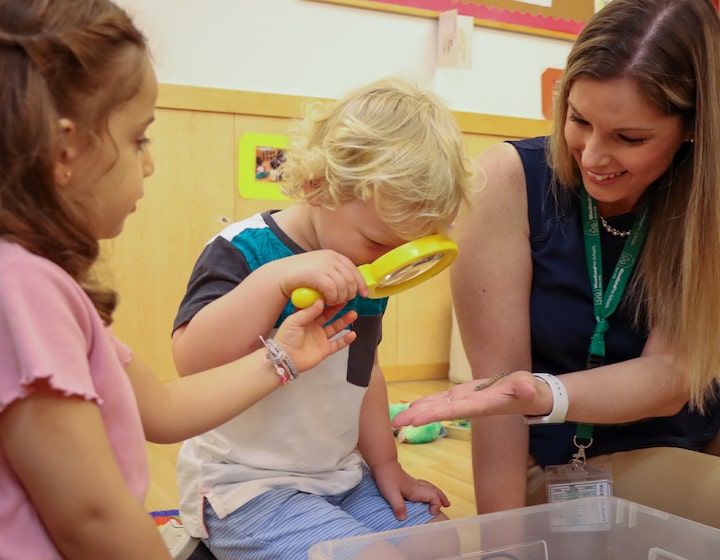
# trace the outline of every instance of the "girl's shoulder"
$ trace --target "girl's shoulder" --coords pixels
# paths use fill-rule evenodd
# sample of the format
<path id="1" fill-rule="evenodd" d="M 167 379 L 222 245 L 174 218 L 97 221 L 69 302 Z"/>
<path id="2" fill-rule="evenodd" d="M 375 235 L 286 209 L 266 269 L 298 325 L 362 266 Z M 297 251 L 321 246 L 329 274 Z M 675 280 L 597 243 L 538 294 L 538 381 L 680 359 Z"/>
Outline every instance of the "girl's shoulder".
<path id="1" fill-rule="evenodd" d="M 1 312 L 23 309 L 25 313 L 37 314 L 46 317 L 49 322 L 54 314 L 59 315 L 58 319 L 66 319 L 71 314 L 75 320 L 90 328 L 89 321 L 97 314 L 92 303 L 78 283 L 61 267 L 48 259 L 31 252 L 17 244 L 4 241 L 0 241 L 0 308 Z"/>
<path id="2" fill-rule="evenodd" d="M 46 258 L 29 251 L 18 244 L 0 240 L 0 268 L 4 272 L 0 276 L 0 295 L 15 290 L 51 289 L 52 285 L 57 290 L 68 290 L 79 295 L 84 293 L 78 283 L 64 270 L 60 266 Z"/>

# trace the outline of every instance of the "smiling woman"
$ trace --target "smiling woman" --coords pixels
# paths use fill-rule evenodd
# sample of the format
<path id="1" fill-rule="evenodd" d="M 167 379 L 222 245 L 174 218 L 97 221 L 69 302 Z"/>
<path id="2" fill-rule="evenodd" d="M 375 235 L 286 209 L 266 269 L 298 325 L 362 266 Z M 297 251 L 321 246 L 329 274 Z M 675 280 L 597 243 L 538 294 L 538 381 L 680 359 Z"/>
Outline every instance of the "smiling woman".
<path id="1" fill-rule="evenodd" d="M 720 111 L 715 95 L 720 87 L 720 21 L 714 6 L 706 0 L 613 0 L 590 19 L 570 51 L 558 92 L 551 135 L 492 146 L 478 160 L 487 173 L 487 183 L 457 227 L 459 256 L 450 273 L 459 328 L 474 377 L 485 380 L 502 371 L 512 372 L 482 391 L 474 391 L 475 380 L 420 401 L 396 417 L 395 424 L 473 417 L 473 449 L 478 512 L 488 512 L 546 500 L 545 470 L 585 456 L 590 468 L 612 464 L 610 480 L 615 495 L 720 528 L 719 491 L 720 458 L 700 451 L 710 446 L 720 427 L 720 402 L 716 396 L 720 350 L 715 335 L 720 329 L 720 261 Z M 668 472 L 683 472 L 681 484 L 670 489 L 665 483 Z"/>
<path id="2" fill-rule="evenodd" d="M 601 215 L 605 217 L 634 211 L 648 187 L 667 171 L 679 150 L 692 136 L 692 130 L 681 114 L 666 114 L 649 104 L 635 77 L 601 80 L 578 77 L 569 89 L 567 100 L 567 117 L 564 128 L 565 140 L 580 173 L 585 190 L 596 200 Z"/>

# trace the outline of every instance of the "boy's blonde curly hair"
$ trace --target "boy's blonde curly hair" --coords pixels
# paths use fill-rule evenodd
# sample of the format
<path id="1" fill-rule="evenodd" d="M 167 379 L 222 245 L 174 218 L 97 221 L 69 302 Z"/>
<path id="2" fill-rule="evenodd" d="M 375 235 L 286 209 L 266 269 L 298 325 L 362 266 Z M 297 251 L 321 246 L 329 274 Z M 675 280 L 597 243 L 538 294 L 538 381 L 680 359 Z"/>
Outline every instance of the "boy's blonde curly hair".
<path id="1" fill-rule="evenodd" d="M 472 166 L 464 153 L 462 135 L 451 113 L 439 97 L 401 79 L 391 79 L 376 82 L 356 90 L 337 102 L 326 104 L 319 102 L 308 105 L 304 119 L 295 125 L 282 169 L 283 192 L 293 199 L 332 208 L 353 199 L 368 200 L 374 198 L 378 214 L 400 237 L 411 239 L 449 230 L 463 202 L 469 199 L 472 181 Z"/>

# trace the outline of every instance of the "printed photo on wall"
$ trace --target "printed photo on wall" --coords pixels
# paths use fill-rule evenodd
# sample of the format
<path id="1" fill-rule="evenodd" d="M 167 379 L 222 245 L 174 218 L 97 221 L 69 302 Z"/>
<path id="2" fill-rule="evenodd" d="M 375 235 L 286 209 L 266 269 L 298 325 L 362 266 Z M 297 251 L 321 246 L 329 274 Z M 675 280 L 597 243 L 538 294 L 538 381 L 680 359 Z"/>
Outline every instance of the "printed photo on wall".
<path id="1" fill-rule="evenodd" d="M 278 182 L 282 179 L 281 165 L 285 162 L 286 156 L 284 150 L 280 148 L 272 146 L 256 146 L 256 164 L 255 179 L 259 181 Z"/>
<path id="2" fill-rule="evenodd" d="M 279 184 L 282 180 L 282 164 L 286 158 L 287 136 L 247 133 L 240 136 L 238 152 L 238 188 L 241 196 L 250 199 L 273 200 L 289 200 L 279 189 Z"/>

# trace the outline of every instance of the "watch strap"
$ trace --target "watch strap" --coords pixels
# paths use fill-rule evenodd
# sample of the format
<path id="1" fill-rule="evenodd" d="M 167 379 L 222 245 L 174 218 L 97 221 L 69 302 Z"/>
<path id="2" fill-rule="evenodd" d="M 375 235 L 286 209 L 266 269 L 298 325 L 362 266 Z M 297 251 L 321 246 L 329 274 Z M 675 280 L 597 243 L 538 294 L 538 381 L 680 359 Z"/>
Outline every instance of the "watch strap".
<path id="1" fill-rule="evenodd" d="M 555 424 L 564 423 L 567 413 L 569 405 L 569 401 L 567 391 L 563 383 L 558 376 L 546 373 L 533 373 L 534 377 L 544 382 L 550 387 L 553 398 L 553 404 L 551 412 L 547 415 L 543 416 L 524 416 L 525 423 L 529 425 L 546 424 Z"/>

